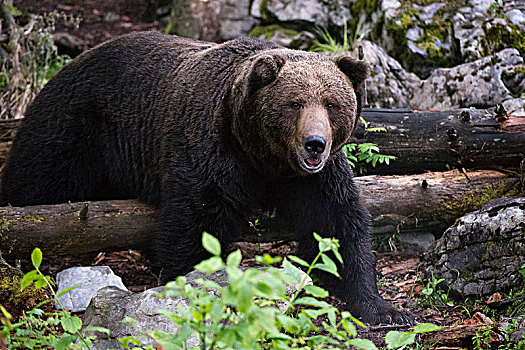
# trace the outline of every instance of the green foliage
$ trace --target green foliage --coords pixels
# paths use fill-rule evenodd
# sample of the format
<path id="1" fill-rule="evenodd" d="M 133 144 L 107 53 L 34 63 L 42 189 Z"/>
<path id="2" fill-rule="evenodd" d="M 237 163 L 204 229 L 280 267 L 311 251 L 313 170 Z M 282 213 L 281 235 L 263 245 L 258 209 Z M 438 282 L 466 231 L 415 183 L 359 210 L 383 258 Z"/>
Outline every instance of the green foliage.
<path id="1" fill-rule="evenodd" d="M 339 44 L 336 39 L 332 37 L 327 28 L 318 26 L 316 26 L 315 31 L 321 38 L 324 42 L 322 43 L 316 40 L 312 46 L 310 47 L 310 51 L 317 52 L 323 52 L 325 51 L 338 53 L 351 50 L 351 42 L 349 45 L 348 34 L 346 27 L 346 22 L 345 22 L 343 34 L 343 44 Z"/>
<path id="2" fill-rule="evenodd" d="M 202 239 L 203 247 L 214 256 L 196 265 L 198 271 L 209 274 L 224 268 L 228 276 L 228 286 L 222 287 L 212 281 L 204 279 L 195 280 L 196 287 L 188 284 L 183 276 L 167 284 L 164 295 L 185 297 L 188 301 L 189 308 L 180 307 L 178 314 L 164 310 L 158 310 L 179 327 L 178 333 L 173 334 L 157 330 L 153 330 L 143 333 L 165 349 L 187 348 L 189 337 L 197 337 L 201 345 L 195 348 L 212 349 L 285 349 L 297 348 L 306 349 L 337 348 L 353 346 L 358 349 L 378 349 L 370 340 L 357 338 L 357 326 L 367 327 L 346 311 L 341 312 L 324 300 L 328 295 L 327 291 L 317 286 L 306 285 L 307 275 L 316 269 L 338 275 L 336 261 L 342 264 L 342 258 L 338 251 L 339 243 L 335 238 L 324 238 L 314 233 L 320 251 L 311 263 L 294 256 L 283 259 L 266 254 L 255 259 L 265 268 L 244 270 L 239 267 L 242 257 L 239 250 L 229 254 L 225 262 L 221 258 L 221 246 L 215 237 L 204 232 Z M 11 323 L 12 316 L 0 305 L 0 336 L 8 349 L 26 348 L 33 349 L 89 349 L 94 336 L 86 337 L 82 334 L 87 331 L 97 331 L 109 335 L 108 329 L 97 327 L 87 328 L 81 331 L 82 321 L 64 310 L 52 288 L 53 282 L 49 276 L 44 276 L 39 270 L 42 260 L 42 252 L 37 248 L 32 253 L 31 260 L 35 269 L 24 276 L 22 285 L 26 287 L 33 283 L 40 288 L 47 287 L 53 292 L 53 300 L 60 305 L 61 310 L 57 313 L 46 313 L 40 308 L 43 303 L 23 315 L 19 322 Z M 389 349 L 395 349 L 415 343 L 417 334 L 435 331 L 441 328 L 431 324 L 420 324 L 410 332 L 389 331 L 385 340 Z M 156 349 L 151 345 L 143 345 L 137 336 L 119 338 L 123 348 Z M 292 297 L 286 297 L 286 285 L 297 285 L 297 290 Z M 128 317 L 122 321 L 136 328 L 136 321 Z M 308 271 L 305 276 L 296 265 L 303 267 Z M 272 266 L 282 261 L 282 270 Z M 61 295 L 70 291 L 74 286 L 60 293 Z M 282 311 L 287 302 L 286 311 Z"/>
<path id="3" fill-rule="evenodd" d="M 343 151 L 347 157 L 349 164 L 353 167 L 355 167 L 356 162 L 362 162 L 371 163 L 374 168 L 377 163 L 384 163 L 389 165 L 390 161 L 396 159 L 396 157 L 389 155 L 384 155 L 379 153 L 379 148 L 376 144 L 372 143 L 367 143 L 357 144 L 351 143 L 353 144 L 348 144 L 343 147 Z"/>
<path id="4" fill-rule="evenodd" d="M 351 167 L 355 168 L 357 162 L 371 163 L 374 168 L 377 163 L 384 163 L 389 165 L 390 161 L 397 158 L 394 156 L 380 154 L 378 144 L 370 143 L 363 143 L 359 144 L 353 143 L 343 146 L 343 151 Z M 365 130 L 365 135 L 371 132 L 385 132 L 387 129 L 380 127 L 370 127 L 370 122 L 367 122 L 362 116 L 359 120 L 363 123 Z"/>
<path id="5" fill-rule="evenodd" d="M 399 232 L 395 231 L 396 232 L 379 233 L 375 233 L 372 237 L 372 246 L 374 250 L 382 252 L 393 252 L 404 249 Z"/>
<path id="6" fill-rule="evenodd" d="M 487 12 L 488 12 L 490 16 L 498 18 L 505 18 L 504 9 L 502 5 L 496 2 L 493 2 L 489 7 Z"/>
<path id="7" fill-rule="evenodd" d="M 11 6 L 6 13 L 1 13 L 0 18 L 6 25 L 0 28 L 0 49 L 3 53 L 0 57 L 0 115 L 2 119 L 20 118 L 29 104 L 46 83 L 68 62 L 70 57 L 58 55 L 52 36 L 57 18 L 62 18 L 69 25 L 77 26 L 80 19 L 68 17 L 66 15 L 53 12 L 41 15 L 33 15 L 23 16 L 19 10 Z"/>
<path id="8" fill-rule="evenodd" d="M 523 195 L 523 192 L 520 192 L 513 189 L 509 191 L 503 182 L 502 183 L 487 186 L 482 192 L 471 192 L 458 199 L 452 198 L 442 203 L 438 209 L 435 216 L 437 218 L 442 218 L 446 216 L 452 217 L 455 219 L 460 217 L 466 214 L 480 209 L 483 205 L 487 204 L 490 200 L 500 198 L 505 196 L 514 197 Z"/>
<path id="9" fill-rule="evenodd" d="M 47 287 L 52 292 L 53 298 L 44 301 L 31 310 L 24 313 L 18 322 L 12 323 L 12 317 L 4 307 L 0 305 L 0 337 L 6 345 L 6 349 L 54 349 L 58 350 L 67 349 L 79 349 L 90 348 L 91 342 L 94 336 L 86 337 L 82 334 L 87 331 L 95 331 L 106 333 L 109 337 L 109 332 L 106 328 L 96 327 L 86 328 L 81 333 L 82 323 L 80 318 L 72 315 L 62 307 L 58 297 L 72 290 L 76 285 L 61 292 L 57 295 L 53 289 L 54 283 L 50 276 L 46 276 L 39 270 L 42 260 L 42 251 L 37 247 L 31 254 L 31 260 L 35 269 L 24 275 L 20 283 L 21 291 L 33 284 L 35 288 L 39 289 Z M 51 301 L 56 301 L 60 308 L 59 312 L 46 313 L 40 307 Z M 80 339 L 80 343 L 74 343 Z"/>
<path id="10" fill-rule="evenodd" d="M 476 333 L 472 338 L 474 347 L 474 349 L 490 349 L 491 347 L 490 343 L 493 342 L 493 337 L 494 335 L 493 330 L 491 326 L 487 324 L 481 324 Z"/>
<path id="11" fill-rule="evenodd" d="M 172 334 L 160 331 L 150 331 L 145 333 L 166 349 L 185 347 L 191 336 L 197 337 L 201 344 L 200 348 L 211 349 L 253 349 L 328 348 L 352 345 L 359 349 L 377 349 L 371 341 L 357 338 L 357 326 L 365 326 L 348 312 L 342 312 L 322 299 L 328 296 L 328 292 L 317 286 L 305 286 L 307 278 L 296 265 L 306 268 L 309 275 L 315 269 L 338 275 L 335 260 L 342 264 L 342 258 L 338 251 L 339 243 L 335 238 L 324 238 L 314 233 L 319 247 L 319 252 L 311 264 L 293 255 L 281 261 L 283 269 L 277 269 L 272 265 L 282 260 L 266 254 L 255 259 L 265 267 L 262 269 L 240 269 L 241 253 L 236 251 L 228 255 L 225 263 L 220 256 L 221 249 L 218 240 L 209 234 L 203 233 L 203 246 L 214 256 L 200 263 L 195 268 L 201 272 L 209 274 L 224 268 L 228 276 L 229 285 L 222 287 L 210 280 L 202 279 L 195 280 L 196 287 L 187 284 L 186 278 L 182 276 L 167 284 L 165 295 L 183 297 L 189 301 L 189 308 L 180 308 L 178 314 L 163 310 L 159 310 L 180 328 L 176 334 Z M 286 297 L 286 285 L 297 285 L 297 290 L 292 297 Z M 138 346 L 137 338 L 124 340 Z M 284 313 L 278 308 L 279 304 L 282 308 L 288 304 Z M 321 327 L 317 326 L 320 321 Z"/>
<path id="12" fill-rule="evenodd" d="M 407 332 L 391 331 L 386 334 L 385 340 L 388 349 L 396 349 L 404 347 L 408 345 L 414 344 L 416 341 L 416 335 L 419 334 L 437 331 L 443 327 L 428 323 L 424 323 L 418 325 L 414 327 L 413 331 Z"/>
<path id="13" fill-rule="evenodd" d="M 352 37 L 349 36 L 349 31 L 347 27 L 347 20 L 344 21 L 342 38 L 344 42 L 341 44 L 331 35 L 327 28 L 318 26 L 316 26 L 314 30 L 317 35 L 322 39 L 322 43 L 316 40 L 312 46 L 310 47 L 310 51 L 319 52 L 323 52 L 325 51 L 337 53 L 351 51 L 353 42 L 362 40 L 370 31 L 369 29 L 363 30 L 362 27 L 364 18 L 358 22 L 356 30 L 354 32 Z"/>
<path id="14" fill-rule="evenodd" d="M 423 289 L 421 293 L 421 297 L 416 300 L 416 304 L 424 305 L 428 305 L 432 307 L 450 307 L 454 306 L 453 302 L 448 299 L 448 292 L 444 292 L 439 286 L 440 283 L 444 281 L 444 279 L 436 279 L 433 274 L 431 278 Z"/>

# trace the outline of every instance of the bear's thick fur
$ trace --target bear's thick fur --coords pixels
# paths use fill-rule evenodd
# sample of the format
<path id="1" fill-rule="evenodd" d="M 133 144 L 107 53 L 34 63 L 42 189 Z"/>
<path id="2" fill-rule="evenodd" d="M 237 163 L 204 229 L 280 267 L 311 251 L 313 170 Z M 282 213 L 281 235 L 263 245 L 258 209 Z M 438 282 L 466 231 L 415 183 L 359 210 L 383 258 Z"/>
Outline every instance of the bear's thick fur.
<path id="1" fill-rule="evenodd" d="M 344 266 L 339 269 L 343 280 L 325 276 L 325 281 L 336 295 L 340 296 L 353 314 L 368 322 L 411 322 L 411 315 L 396 310 L 379 296 L 375 276 L 375 259 L 371 250 L 368 212 L 360 202 L 359 193 L 352 180 L 352 172 L 340 148 L 348 141 L 359 117 L 367 66 L 348 57 L 331 59 L 312 53 L 289 50 L 265 41 L 243 38 L 220 44 L 207 43 L 149 32 L 127 35 L 103 44 L 83 54 L 71 62 L 47 84 L 28 109 L 2 175 L 1 201 L 15 206 L 123 198 L 138 198 L 161 208 L 159 233 L 155 248 L 164 280 L 186 272 L 207 255 L 200 244 L 202 231 L 212 233 L 225 244 L 240 232 L 250 213 L 257 208 L 273 209 L 297 235 L 302 256 L 310 262 L 318 251 L 312 232 L 340 239 Z"/>

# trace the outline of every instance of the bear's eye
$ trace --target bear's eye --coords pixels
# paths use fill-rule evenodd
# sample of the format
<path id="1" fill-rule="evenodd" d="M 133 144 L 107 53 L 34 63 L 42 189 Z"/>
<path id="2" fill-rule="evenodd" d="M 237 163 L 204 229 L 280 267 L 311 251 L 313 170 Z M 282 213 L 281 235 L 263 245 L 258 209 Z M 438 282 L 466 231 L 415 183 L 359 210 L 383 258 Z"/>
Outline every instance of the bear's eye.
<path id="1" fill-rule="evenodd" d="M 297 110 L 301 109 L 302 105 L 298 102 L 292 102 L 291 105 L 292 108 L 296 110 Z"/>
<path id="2" fill-rule="evenodd" d="M 337 105 L 331 102 L 327 102 L 325 105 L 326 109 L 331 110 L 337 107 Z"/>

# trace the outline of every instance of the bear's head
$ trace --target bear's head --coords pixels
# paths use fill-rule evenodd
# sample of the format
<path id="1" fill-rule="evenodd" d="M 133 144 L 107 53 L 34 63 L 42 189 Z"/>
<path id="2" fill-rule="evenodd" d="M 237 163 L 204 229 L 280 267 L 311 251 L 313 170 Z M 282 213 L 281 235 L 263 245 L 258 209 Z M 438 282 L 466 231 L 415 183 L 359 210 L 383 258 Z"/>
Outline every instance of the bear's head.
<path id="1" fill-rule="evenodd" d="M 322 170 L 327 161 L 347 143 L 359 120 L 364 92 L 364 82 L 368 74 L 368 67 L 364 62 L 348 57 L 329 59 L 318 54 L 287 50 L 270 50 L 254 56 L 236 82 L 234 89 L 238 89 L 233 110 L 233 131 L 245 153 L 251 158 L 253 165 L 264 173 L 275 175 L 288 175 L 293 174 L 306 175 L 316 173 Z"/>

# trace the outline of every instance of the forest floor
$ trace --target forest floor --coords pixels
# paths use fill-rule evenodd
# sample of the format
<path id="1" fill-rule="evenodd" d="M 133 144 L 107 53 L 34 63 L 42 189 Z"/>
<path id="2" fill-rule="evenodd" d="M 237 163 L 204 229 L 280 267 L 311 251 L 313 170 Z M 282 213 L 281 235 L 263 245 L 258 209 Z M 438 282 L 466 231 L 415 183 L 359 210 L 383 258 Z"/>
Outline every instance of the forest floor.
<path id="1" fill-rule="evenodd" d="M 81 19 L 78 28 L 65 24 L 64 20 L 58 20 L 56 24 L 56 32 L 65 32 L 82 40 L 86 48 L 91 48 L 102 42 L 123 34 L 135 31 L 162 30 L 158 21 L 156 21 L 148 6 L 148 0 L 31 0 L 14 0 L 14 6 L 25 14 L 30 13 L 40 14 L 49 13 L 54 11 Z"/>
<path id="2" fill-rule="evenodd" d="M 379 290 L 384 299 L 395 305 L 399 309 L 410 310 L 415 316 L 419 323 L 429 322 L 439 325 L 452 325 L 465 320 L 466 316 L 453 308 L 449 308 L 445 315 L 438 305 L 425 303 L 420 297 L 424 287 L 422 265 L 419 256 L 401 253 L 376 253 L 378 260 L 377 268 Z M 66 256 L 46 257 L 44 251 L 44 259 L 40 268 L 42 272 L 55 278 L 57 273 L 68 268 L 78 266 L 109 266 L 117 276 L 121 277 L 124 285 L 132 292 L 140 292 L 159 285 L 159 278 L 153 271 L 151 262 L 137 251 L 130 250 L 116 252 L 92 254 L 87 254 L 79 256 Z M 242 262 L 242 266 L 254 266 L 255 256 L 267 253 L 274 256 L 284 256 L 295 252 L 294 243 L 263 244 L 237 243 L 232 247 L 241 249 L 244 258 Z M 385 346 L 384 338 L 389 330 L 410 331 L 410 326 L 395 326 L 377 326 L 359 330 L 359 336 L 371 340 L 378 346 Z M 333 296 L 326 300 L 338 308 L 342 309 L 342 302 Z M 9 308 L 10 312 L 15 316 L 21 315 L 24 306 L 20 304 L 18 309 Z M 30 259 L 22 261 L 22 270 L 27 271 L 31 270 Z M 52 311 L 52 304 L 47 304 L 48 311 Z"/>
<path id="3" fill-rule="evenodd" d="M 483 303 L 467 307 L 462 303 L 457 303 L 452 306 L 447 306 L 447 294 L 435 291 L 430 296 L 421 293 L 433 283 L 425 278 L 420 257 L 401 253 L 377 253 L 378 261 L 378 286 L 383 297 L 400 309 L 407 309 L 416 315 L 418 322 L 429 322 L 444 326 L 469 323 L 481 324 L 480 319 L 473 316 L 478 311 L 482 311 Z M 153 19 L 149 11 L 147 0 L 15 0 L 14 5 L 24 13 L 43 13 L 55 10 L 66 14 L 76 16 L 82 19 L 78 28 L 68 27 L 61 21 L 57 21 L 56 32 L 66 32 L 81 40 L 87 49 L 119 35 L 138 30 L 162 30 L 159 22 Z M 153 272 L 151 263 L 137 251 L 122 251 L 78 256 L 45 257 L 40 268 L 44 273 L 56 278 L 56 273 L 67 268 L 77 266 L 110 266 L 115 274 L 121 277 L 125 286 L 131 291 L 140 292 L 159 285 L 158 276 Z M 261 245 L 239 244 L 245 258 L 243 264 L 251 267 L 255 255 L 266 252 L 275 255 L 283 255 L 295 252 L 291 244 L 274 245 L 268 244 Z M 406 330 L 410 328 L 397 326 L 373 327 L 360 331 L 360 336 L 372 340 L 379 346 L 383 346 L 386 333 L 390 330 Z M 21 315 L 23 307 L 17 310 L 12 308 L 8 310 L 16 317 Z M 31 270 L 28 260 L 21 265 L 25 271 Z M 333 299 L 333 305 L 341 305 L 340 301 Z M 455 346 L 465 346 L 459 339 Z M 473 339 L 469 339 L 466 346 L 470 347 Z M 447 349 L 459 348 L 448 346 Z"/>

